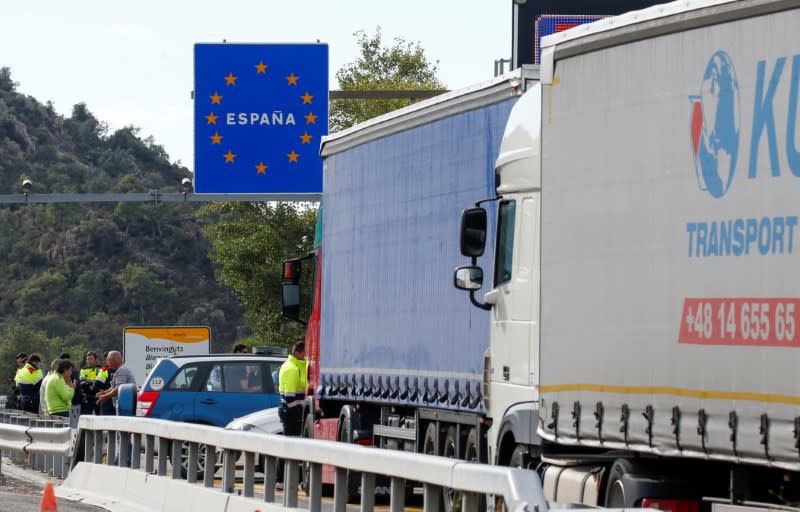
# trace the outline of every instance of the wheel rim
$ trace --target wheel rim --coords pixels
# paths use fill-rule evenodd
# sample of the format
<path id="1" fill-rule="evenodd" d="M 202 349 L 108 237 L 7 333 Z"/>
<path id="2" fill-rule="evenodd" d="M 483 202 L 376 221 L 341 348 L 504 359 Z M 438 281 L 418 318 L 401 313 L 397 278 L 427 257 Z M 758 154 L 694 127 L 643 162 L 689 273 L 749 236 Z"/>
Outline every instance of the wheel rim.
<path id="1" fill-rule="evenodd" d="M 447 458 L 456 458 L 456 449 L 455 444 L 452 439 L 448 436 L 445 442 L 443 456 Z M 453 510 L 453 507 L 456 500 L 457 492 L 451 488 L 447 488 L 445 493 L 446 499 L 449 505 L 448 510 Z"/>
<path id="2" fill-rule="evenodd" d="M 200 444 L 198 447 L 198 458 L 196 471 L 199 473 L 204 473 L 206 462 L 206 445 Z M 188 475 L 189 443 L 183 441 L 181 448 L 182 453 L 181 460 L 181 465 L 184 475 Z"/>

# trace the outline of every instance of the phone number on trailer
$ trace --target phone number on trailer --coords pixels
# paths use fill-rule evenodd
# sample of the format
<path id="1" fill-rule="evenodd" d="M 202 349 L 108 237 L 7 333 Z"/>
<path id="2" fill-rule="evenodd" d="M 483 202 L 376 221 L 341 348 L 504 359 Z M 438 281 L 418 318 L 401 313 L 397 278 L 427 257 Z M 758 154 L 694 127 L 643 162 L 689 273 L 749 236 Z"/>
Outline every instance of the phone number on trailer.
<path id="1" fill-rule="evenodd" d="M 800 299 L 772 298 L 686 298 L 684 302 L 678 343 L 698 344 L 780 346 L 800 347 L 800 334 L 798 330 L 797 314 L 800 309 Z"/>

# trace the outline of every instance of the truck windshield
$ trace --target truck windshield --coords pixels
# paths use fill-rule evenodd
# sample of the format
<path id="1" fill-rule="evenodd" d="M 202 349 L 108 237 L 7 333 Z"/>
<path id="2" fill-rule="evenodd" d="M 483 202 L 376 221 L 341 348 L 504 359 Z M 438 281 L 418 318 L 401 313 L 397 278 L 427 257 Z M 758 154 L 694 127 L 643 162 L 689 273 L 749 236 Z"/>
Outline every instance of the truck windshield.
<path id="1" fill-rule="evenodd" d="M 515 201 L 502 201 L 499 206 L 497 238 L 495 257 L 494 288 L 508 281 L 511 279 L 514 236 L 515 206 Z"/>

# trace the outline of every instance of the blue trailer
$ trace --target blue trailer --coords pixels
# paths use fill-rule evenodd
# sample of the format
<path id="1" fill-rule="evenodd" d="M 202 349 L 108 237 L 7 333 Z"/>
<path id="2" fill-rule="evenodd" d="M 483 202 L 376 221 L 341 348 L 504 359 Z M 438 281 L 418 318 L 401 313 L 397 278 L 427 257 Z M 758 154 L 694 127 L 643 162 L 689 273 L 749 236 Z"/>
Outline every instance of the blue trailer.
<path id="1" fill-rule="evenodd" d="M 462 207 L 495 194 L 494 167 L 510 111 L 520 96 L 538 78 L 538 68 L 530 66 L 463 90 L 453 91 L 385 115 L 323 139 L 321 153 L 324 158 L 321 242 L 311 259 L 316 269 L 314 300 L 306 340 L 311 362 L 310 378 L 316 390 L 304 430 L 305 436 L 480 460 L 485 414 L 484 355 L 489 345 L 489 316 L 463 300 L 463 295 L 451 285 L 452 270 L 460 261 L 459 220 Z M 490 267 L 493 255 L 488 251 L 479 261 Z M 324 478 L 333 482 L 332 472 Z"/>

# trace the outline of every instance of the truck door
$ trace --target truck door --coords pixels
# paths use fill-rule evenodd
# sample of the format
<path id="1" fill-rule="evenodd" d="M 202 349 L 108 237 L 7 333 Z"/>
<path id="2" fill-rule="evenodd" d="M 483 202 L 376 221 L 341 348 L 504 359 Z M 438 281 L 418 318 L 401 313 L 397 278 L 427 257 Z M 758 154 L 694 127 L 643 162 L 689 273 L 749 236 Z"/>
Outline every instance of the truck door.
<path id="1" fill-rule="evenodd" d="M 531 359 L 538 351 L 535 334 L 538 321 L 538 289 L 539 259 L 538 238 L 539 192 L 508 195 L 499 203 L 497 236 L 493 280 L 493 290 L 487 294 L 486 301 L 493 304 L 492 313 L 492 328 L 493 381 L 530 387 L 535 383 L 535 363 Z"/>

